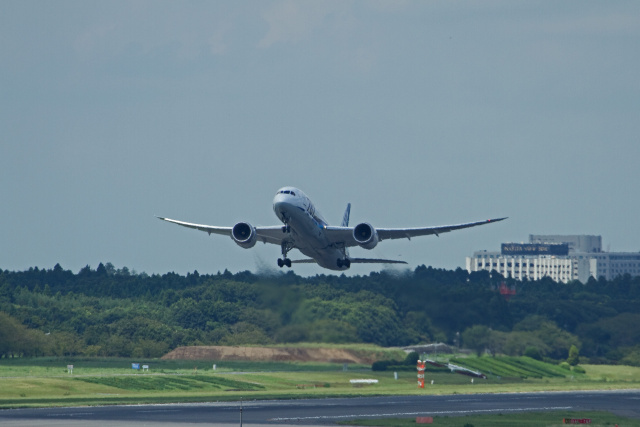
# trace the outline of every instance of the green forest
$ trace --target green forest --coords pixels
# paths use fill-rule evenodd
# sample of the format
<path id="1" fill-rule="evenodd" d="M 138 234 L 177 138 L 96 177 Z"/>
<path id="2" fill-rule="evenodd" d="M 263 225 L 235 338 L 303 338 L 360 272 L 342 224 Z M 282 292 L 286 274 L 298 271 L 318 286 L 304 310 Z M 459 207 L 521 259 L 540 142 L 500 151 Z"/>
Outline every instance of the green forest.
<path id="1" fill-rule="evenodd" d="M 270 345 L 284 343 L 370 343 L 382 346 L 401 346 L 435 342 L 443 342 L 482 353 L 530 356 L 542 360 L 566 360 L 572 347 L 571 361 L 640 365 L 640 277 L 623 276 L 611 281 L 590 279 L 587 283 L 557 283 L 549 279 L 519 282 L 486 272 L 470 273 L 460 269 L 453 271 L 421 266 L 405 273 L 375 272 L 365 276 L 325 275 L 301 277 L 291 271 L 272 275 L 258 275 L 247 271 L 234 274 L 227 271 L 213 275 L 202 275 L 195 271 L 185 276 L 173 273 L 148 275 L 105 263 L 93 269 L 87 265 L 76 274 L 57 265 L 51 269 L 32 268 L 19 272 L 0 270 L 0 357 L 77 356 L 160 357 L 176 347 L 195 345 Z M 517 292 L 508 300 L 498 291 L 501 282 Z"/>

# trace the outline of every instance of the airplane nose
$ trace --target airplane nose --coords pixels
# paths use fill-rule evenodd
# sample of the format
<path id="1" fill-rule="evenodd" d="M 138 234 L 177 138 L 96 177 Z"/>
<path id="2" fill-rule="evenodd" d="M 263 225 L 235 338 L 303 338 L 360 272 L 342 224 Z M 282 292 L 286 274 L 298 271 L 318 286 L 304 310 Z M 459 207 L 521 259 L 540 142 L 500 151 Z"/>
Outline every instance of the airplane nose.
<path id="1" fill-rule="evenodd" d="M 279 193 L 274 197 L 273 204 L 273 208 L 276 215 L 280 220 L 286 223 L 290 218 L 292 213 L 297 206 L 295 197 L 289 194 L 283 193 Z"/>
<path id="2" fill-rule="evenodd" d="M 273 209 L 276 214 L 279 214 L 281 211 L 282 202 L 274 200 L 273 205 Z"/>
<path id="3" fill-rule="evenodd" d="M 282 215 L 284 211 L 286 211 L 287 207 L 289 204 L 286 200 L 285 196 L 281 194 L 277 194 L 279 195 L 276 195 L 273 201 L 273 209 L 276 215 L 277 216 L 282 219 L 283 217 Z"/>

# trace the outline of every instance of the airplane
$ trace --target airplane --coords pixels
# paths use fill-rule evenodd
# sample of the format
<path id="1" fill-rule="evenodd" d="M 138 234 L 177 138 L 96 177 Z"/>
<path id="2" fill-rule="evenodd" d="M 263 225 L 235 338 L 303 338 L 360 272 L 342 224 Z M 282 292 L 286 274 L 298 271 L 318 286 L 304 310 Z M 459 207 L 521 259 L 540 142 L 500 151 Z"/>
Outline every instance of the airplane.
<path id="1" fill-rule="evenodd" d="M 254 247 L 258 241 L 279 245 L 283 256 L 276 261 L 279 267 L 290 266 L 297 263 L 315 263 L 324 268 L 339 271 L 350 269 L 351 264 L 366 263 L 406 264 L 406 261 L 368 258 L 353 258 L 349 256 L 348 248 L 358 246 L 368 250 L 374 249 L 381 240 L 408 238 L 427 235 L 437 235 L 456 230 L 502 221 L 507 217 L 462 224 L 431 227 L 409 228 L 374 228 L 371 224 L 363 222 L 353 227 L 349 226 L 351 204 L 348 203 L 340 226 L 330 226 L 304 192 L 294 187 L 282 187 L 276 194 L 273 200 L 273 210 L 283 225 L 269 226 L 254 226 L 247 222 L 239 222 L 232 227 L 222 227 L 190 223 L 157 216 L 161 220 L 213 234 L 230 236 L 233 241 L 241 247 L 247 249 Z M 293 260 L 288 258 L 288 254 L 293 248 L 310 258 Z"/>

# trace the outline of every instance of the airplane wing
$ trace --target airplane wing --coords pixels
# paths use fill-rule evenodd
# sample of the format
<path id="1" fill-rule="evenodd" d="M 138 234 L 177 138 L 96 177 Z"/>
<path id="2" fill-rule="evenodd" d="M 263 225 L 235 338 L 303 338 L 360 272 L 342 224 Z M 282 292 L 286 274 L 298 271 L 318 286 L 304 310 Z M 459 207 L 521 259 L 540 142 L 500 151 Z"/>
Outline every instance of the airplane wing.
<path id="1" fill-rule="evenodd" d="M 431 227 L 405 228 L 375 228 L 378 234 L 379 240 L 398 239 L 405 238 L 410 239 L 414 237 L 429 235 L 434 235 L 439 236 L 439 234 L 461 229 L 468 228 L 501 221 L 507 218 L 503 218 L 491 219 L 483 221 L 451 225 Z M 337 244 L 342 244 L 346 247 L 359 246 L 353 236 L 354 227 L 334 227 L 328 226 L 325 228 L 327 236 L 332 243 Z"/>
<path id="2" fill-rule="evenodd" d="M 376 229 L 380 240 L 395 239 L 404 238 L 411 239 L 411 237 L 415 237 L 427 235 L 434 235 L 439 236 L 439 234 L 461 229 L 468 228 L 501 221 L 507 218 L 505 217 L 502 218 L 492 219 L 470 223 L 442 226 L 418 228 L 386 228 Z"/>
<path id="3" fill-rule="evenodd" d="M 282 226 L 267 226 L 265 227 L 255 227 L 258 240 L 264 243 L 270 243 L 280 245 L 286 236 L 282 231 Z M 232 227 L 225 227 L 205 225 L 186 222 L 171 219 L 162 217 L 156 217 L 159 219 L 186 227 L 206 232 L 209 234 L 214 234 L 225 235 L 231 237 Z"/>
<path id="4" fill-rule="evenodd" d="M 159 219 L 176 224 L 186 227 L 195 229 L 206 232 L 210 234 L 217 234 L 231 236 L 232 227 L 221 227 L 205 225 L 185 222 L 171 219 L 162 217 L 156 217 Z"/>

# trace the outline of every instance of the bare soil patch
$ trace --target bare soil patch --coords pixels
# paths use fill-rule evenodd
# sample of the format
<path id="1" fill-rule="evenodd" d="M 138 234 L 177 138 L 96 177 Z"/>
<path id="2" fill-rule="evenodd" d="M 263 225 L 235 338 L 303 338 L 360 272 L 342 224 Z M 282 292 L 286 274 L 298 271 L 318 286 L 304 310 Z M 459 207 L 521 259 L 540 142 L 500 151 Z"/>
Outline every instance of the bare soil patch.
<path id="1" fill-rule="evenodd" d="M 347 349 L 331 348 L 272 347 L 250 347 L 228 346 L 194 346 L 192 347 L 179 347 L 162 357 L 162 359 L 193 360 L 238 361 L 273 361 L 296 362 L 321 362 L 370 364 L 376 359 L 372 355 L 368 357 Z"/>

